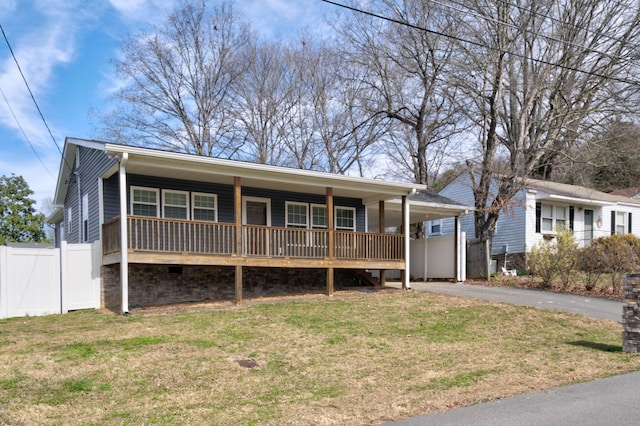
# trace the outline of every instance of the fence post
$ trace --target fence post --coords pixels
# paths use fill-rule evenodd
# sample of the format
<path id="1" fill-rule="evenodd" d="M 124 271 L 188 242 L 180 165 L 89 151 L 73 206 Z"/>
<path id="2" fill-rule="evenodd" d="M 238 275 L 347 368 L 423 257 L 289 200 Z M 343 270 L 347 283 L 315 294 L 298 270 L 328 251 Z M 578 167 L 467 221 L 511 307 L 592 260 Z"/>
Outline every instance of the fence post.
<path id="1" fill-rule="evenodd" d="M 68 313 L 68 288 L 69 290 L 68 281 L 68 261 L 67 263 L 68 255 L 68 244 L 66 240 L 62 240 L 60 246 L 59 250 L 60 256 L 59 255 L 60 263 L 60 302 L 61 304 L 60 309 L 61 313 Z"/>
<path id="2" fill-rule="evenodd" d="M 8 288 L 7 283 L 8 279 L 7 274 L 7 252 L 9 248 L 5 246 L 0 246 L 0 318 L 8 318 L 8 304 L 7 300 Z"/>

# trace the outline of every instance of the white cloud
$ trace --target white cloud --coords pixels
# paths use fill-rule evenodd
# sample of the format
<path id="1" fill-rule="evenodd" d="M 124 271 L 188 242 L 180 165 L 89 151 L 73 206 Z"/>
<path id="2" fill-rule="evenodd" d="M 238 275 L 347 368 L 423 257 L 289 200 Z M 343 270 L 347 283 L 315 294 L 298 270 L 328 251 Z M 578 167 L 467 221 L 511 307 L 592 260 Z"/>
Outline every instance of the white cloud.
<path id="1" fill-rule="evenodd" d="M 140 23 L 154 23 L 165 18 L 173 9 L 178 0 L 109 0 L 109 2 L 119 15 L 122 20 L 131 24 Z"/>
<path id="2" fill-rule="evenodd" d="M 34 96 L 39 103 L 45 99 L 57 66 L 71 62 L 74 56 L 76 37 L 73 21 L 77 16 L 69 7 L 69 2 L 64 2 L 62 7 L 50 2 L 42 9 L 35 9 L 40 5 L 36 3 L 31 6 L 37 11 L 38 24 L 19 22 L 12 26 L 12 31 L 7 31 L 7 37 L 12 47 L 13 52 Z M 51 142 L 18 67 L 7 48 L 0 63 L 0 85 L 7 100 L 0 99 L 0 125 L 11 129 L 22 138 L 16 120 L 17 119 L 31 142 L 39 146 L 49 145 Z"/>

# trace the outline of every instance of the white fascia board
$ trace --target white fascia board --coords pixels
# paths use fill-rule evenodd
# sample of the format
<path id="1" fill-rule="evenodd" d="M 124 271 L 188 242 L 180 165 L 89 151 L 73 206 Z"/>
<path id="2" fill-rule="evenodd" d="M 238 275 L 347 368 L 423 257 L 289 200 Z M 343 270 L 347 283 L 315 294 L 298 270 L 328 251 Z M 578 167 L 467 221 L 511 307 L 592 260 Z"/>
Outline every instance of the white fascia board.
<path id="1" fill-rule="evenodd" d="M 553 194 L 544 194 L 544 196 L 537 196 L 535 200 L 549 200 L 566 202 L 590 206 L 607 206 L 614 205 L 616 203 L 599 200 L 588 199 L 566 196 L 559 195 Z"/>
<path id="2" fill-rule="evenodd" d="M 187 164 L 191 171 L 205 174 L 258 178 L 270 182 L 291 183 L 294 178 L 296 183 L 319 187 L 331 187 L 339 189 L 354 189 L 392 196 L 396 196 L 410 193 L 414 190 L 426 189 L 425 185 L 407 183 L 383 181 L 312 171 L 259 164 L 179 153 L 161 151 L 145 148 L 111 144 L 106 144 L 106 152 L 111 155 L 121 156 L 124 152 L 129 154 L 128 164 L 136 163 L 142 165 L 154 163 L 165 168 L 184 169 Z"/>

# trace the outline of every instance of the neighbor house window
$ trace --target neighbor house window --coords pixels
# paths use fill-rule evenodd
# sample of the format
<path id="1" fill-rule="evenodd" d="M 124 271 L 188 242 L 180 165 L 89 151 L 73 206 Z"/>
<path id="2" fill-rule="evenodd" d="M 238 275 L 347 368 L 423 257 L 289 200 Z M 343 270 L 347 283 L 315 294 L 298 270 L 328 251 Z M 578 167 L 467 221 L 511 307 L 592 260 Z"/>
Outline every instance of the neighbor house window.
<path id="1" fill-rule="evenodd" d="M 193 220 L 204 221 L 217 221 L 217 196 L 213 194 L 193 193 L 192 196 L 192 216 Z"/>
<path id="2" fill-rule="evenodd" d="M 188 203 L 189 193 L 184 191 L 167 190 L 163 190 L 163 218 L 182 219 L 188 219 Z"/>
<path id="3" fill-rule="evenodd" d="M 288 202 L 287 201 L 286 206 L 287 215 L 286 213 L 286 226 L 292 228 L 308 228 L 308 205 L 304 203 Z"/>
<path id="4" fill-rule="evenodd" d="M 348 230 L 355 231 L 355 208 L 343 207 L 335 207 L 335 226 L 337 230 Z"/>
<path id="5" fill-rule="evenodd" d="M 632 217 L 631 213 L 624 212 L 618 211 L 611 211 L 611 234 L 620 234 L 631 233 L 631 223 Z"/>
<path id="6" fill-rule="evenodd" d="M 159 193 L 158 189 L 138 187 L 131 187 L 131 211 L 133 215 L 141 216 L 158 217 L 159 212 L 158 207 Z"/>
<path id="7" fill-rule="evenodd" d="M 311 204 L 311 229 L 327 229 L 327 210 L 326 206 L 322 205 L 315 205 Z"/>
<path id="8" fill-rule="evenodd" d="M 566 207 L 543 204 L 541 206 L 541 232 L 553 232 L 568 229 L 567 224 L 567 220 L 568 216 Z"/>
<path id="9" fill-rule="evenodd" d="M 429 230 L 430 234 L 441 234 L 442 222 L 441 220 L 430 221 L 430 226 Z"/>

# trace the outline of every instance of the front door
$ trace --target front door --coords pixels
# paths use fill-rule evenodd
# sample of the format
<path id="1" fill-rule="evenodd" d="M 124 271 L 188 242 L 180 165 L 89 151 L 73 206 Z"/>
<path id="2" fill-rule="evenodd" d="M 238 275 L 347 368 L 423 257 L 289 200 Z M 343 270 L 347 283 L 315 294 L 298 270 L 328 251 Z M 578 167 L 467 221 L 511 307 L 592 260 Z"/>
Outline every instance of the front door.
<path id="1" fill-rule="evenodd" d="M 593 237 L 593 223 L 594 211 L 589 209 L 584 209 L 584 245 L 589 246 Z"/>
<path id="2" fill-rule="evenodd" d="M 256 225 L 267 226 L 267 203 L 260 201 L 255 201 L 247 200 L 245 205 L 246 207 L 246 224 L 252 225 Z"/>
<path id="3" fill-rule="evenodd" d="M 243 224 L 248 225 L 243 232 L 243 240 L 244 254 L 252 256 L 269 256 L 271 251 L 270 248 L 270 236 L 271 216 L 271 200 L 267 198 L 251 197 L 243 197 Z"/>

